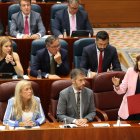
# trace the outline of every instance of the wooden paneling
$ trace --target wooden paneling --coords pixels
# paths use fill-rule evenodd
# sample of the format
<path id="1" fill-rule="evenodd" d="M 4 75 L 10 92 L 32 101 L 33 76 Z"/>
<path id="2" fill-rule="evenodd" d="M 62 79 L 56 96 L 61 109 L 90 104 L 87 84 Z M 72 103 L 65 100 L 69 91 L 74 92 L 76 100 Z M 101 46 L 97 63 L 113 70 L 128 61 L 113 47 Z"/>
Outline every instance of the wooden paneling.
<path id="1" fill-rule="evenodd" d="M 91 22 L 94 27 L 127 27 L 132 26 L 130 27 L 136 26 L 140 26 L 140 1 L 138 0 L 81 0 L 84 5 L 85 3 L 85 8 L 89 14 L 89 18 Z"/>

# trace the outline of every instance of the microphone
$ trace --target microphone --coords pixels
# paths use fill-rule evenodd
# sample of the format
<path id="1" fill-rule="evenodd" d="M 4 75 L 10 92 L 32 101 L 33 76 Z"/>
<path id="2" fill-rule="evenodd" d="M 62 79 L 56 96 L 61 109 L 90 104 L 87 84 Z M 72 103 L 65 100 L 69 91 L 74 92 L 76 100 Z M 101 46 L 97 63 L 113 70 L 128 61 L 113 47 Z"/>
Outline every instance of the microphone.
<path id="1" fill-rule="evenodd" d="M 121 123 L 119 115 L 117 121 L 116 125 L 119 126 L 120 126 Z"/>

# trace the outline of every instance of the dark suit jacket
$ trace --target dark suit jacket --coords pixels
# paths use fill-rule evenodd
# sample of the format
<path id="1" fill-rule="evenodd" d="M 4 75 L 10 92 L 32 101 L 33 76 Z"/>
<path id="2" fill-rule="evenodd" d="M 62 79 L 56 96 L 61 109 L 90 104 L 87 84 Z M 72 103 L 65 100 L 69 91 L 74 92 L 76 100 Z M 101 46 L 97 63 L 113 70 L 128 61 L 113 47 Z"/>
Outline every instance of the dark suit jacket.
<path id="1" fill-rule="evenodd" d="M 96 44 L 91 44 L 91 45 L 84 47 L 81 60 L 80 67 L 85 69 L 86 70 L 90 69 L 91 71 L 96 72 L 97 72 L 98 68 L 98 62 L 97 55 Z M 105 72 L 108 70 L 106 69 L 110 69 L 112 63 L 112 69 L 116 71 L 120 71 L 121 69 L 120 62 L 119 62 L 117 53 L 116 48 L 110 45 L 108 45 L 106 49 L 104 51 L 104 56 L 103 60 L 102 71 Z"/>
<path id="2" fill-rule="evenodd" d="M 31 11 L 30 18 L 30 30 L 31 34 L 41 33 L 40 34 L 42 35 L 40 36 L 44 36 L 46 32 L 45 28 L 42 21 L 40 14 L 34 11 Z M 18 33 L 24 34 L 24 24 L 22 12 L 21 11 L 12 15 L 12 19 L 10 29 L 10 35 L 16 37 Z"/>
<path id="3" fill-rule="evenodd" d="M 63 34 L 65 28 L 68 36 L 70 35 L 70 25 L 68 12 L 66 7 L 65 9 L 61 10 L 57 12 L 56 13 L 54 21 L 52 24 L 52 31 L 54 35 L 59 36 L 61 34 Z M 78 11 L 76 15 L 77 26 L 77 30 L 90 30 L 91 35 L 93 35 L 93 30 L 91 25 L 89 21 L 87 12 L 83 10 L 78 10 Z"/>
<path id="4" fill-rule="evenodd" d="M 72 86 L 69 87 L 61 91 L 60 93 L 57 109 L 57 116 L 60 121 L 64 121 L 64 118 L 66 118 L 66 122 L 68 123 L 72 123 L 74 119 L 78 118 L 77 117 L 77 113 L 76 104 L 75 94 L 73 90 Z M 90 121 L 94 121 L 93 120 L 96 114 L 95 111 L 94 99 L 93 92 L 91 89 L 85 87 L 81 92 L 82 99 L 81 103 L 82 101 L 82 118 L 87 118 L 89 122 Z"/>
<path id="5" fill-rule="evenodd" d="M 4 29 L 3 25 L 0 19 L 0 35 L 3 35 Z"/>
<path id="6" fill-rule="evenodd" d="M 41 70 L 42 74 L 42 75 L 44 78 L 46 74 L 50 73 L 50 58 L 47 48 L 44 48 L 38 51 L 37 52 L 35 59 L 36 59 L 33 63 L 32 65 L 31 63 L 31 75 L 36 77 L 37 75 L 37 70 Z M 56 65 L 56 75 L 68 75 L 70 70 L 69 68 L 68 59 L 68 55 L 66 50 L 61 48 L 60 51 L 60 52 L 62 59 L 62 63 L 58 68 Z"/>

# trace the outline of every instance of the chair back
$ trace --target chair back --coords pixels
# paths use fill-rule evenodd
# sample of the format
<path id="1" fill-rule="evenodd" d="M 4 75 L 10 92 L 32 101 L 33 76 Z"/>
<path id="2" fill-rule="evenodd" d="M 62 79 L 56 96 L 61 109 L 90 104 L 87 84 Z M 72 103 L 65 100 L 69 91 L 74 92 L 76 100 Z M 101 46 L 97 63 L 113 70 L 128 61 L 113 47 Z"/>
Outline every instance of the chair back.
<path id="1" fill-rule="evenodd" d="M 8 9 L 8 31 L 10 31 L 11 21 L 12 15 L 20 11 L 20 5 L 18 4 L 13 4 L 9 6 Z M 31 9 L 36 12 L 41 13 L 41 7 L 39 5 L 35 4 L 31 4 Z"/>
<path id="2" fill-rule="evenodd" d="M 14 96 L 15 88 L 15 87 L 18 82 L 19 81 L 9 81 L 11 82 L 7 82 L 0 84 L 0 121 L 3 121 L 3 119 L 7 105 L 8 100 L 13 96 Z M 39 86 L 36 82 L 32 81 L 31 80 L 33 90 L 35 95 L 37 95 L 38 97 L 39 93 Z"/>
<path id="3" fill-rule="evenodd" d="M 14 53 L 15 52 L 17 52 L 17 46 L 16 42 L 12 40 L 12 45 Z"/>
<path id="4" fill-rule="evenodd" d="M 36 52 L 41 49 L 44 48 L 45 48 L 46 44 L 45 46 L 45 40 L 47 39 L 44 38 L 40 38 L 42 39 L 34 40 L 33 39 L 31 47 L 31 51 L 30 60 L 31 58 L 30 62 L 31 64 L 34 63 L 36 55 Z M 67 50 L 68 50 L 68 43 L 64 40 L 60 39 L 60 41 L 61 47 Z"/>
<path id="5" fill-rule="evenodd" d="M 66 88 L 72 84 L 71 80 L 57 80 L 59 81 L 54 81 L 51 86 L 51 100 L 50 111 L 52 115 L 56 118 L 57 105 L 58 103 L 59 95 L 60 91 L 61 91 Z M 86 81 L 86 87 L 90 88 L 91 87 L 88 81 Z"/>
<path id="6" fill-rule="evenodd" d="M 74 42 L 73 47 L 73 53 L 74 67 L 76 68 L 80 68 L 81 56 L 82 56 L 83 48 L 91 44 L 95 43 L 95 39 L 91 38 L 83 38 L 81 39 L 80 39 Z"/>
<path id="7" fill-rule="evenodd" d="M 93 84 L 93 88 L 95 100 L 95 106 L 101 110 L 107 113 L 109 120 L 117 120 L 118 116 L 118 110 L 122 101 L 123 95 L 119 95 L 115 92 L 113 88 L 112 77 L 115 77 L 113 76 L 120 78 L 122 80 L 125 74 L 125 72 L 119 71 L 115 71 L 113 72 L 106 72 L 98 74 L 94 79 Z"/>

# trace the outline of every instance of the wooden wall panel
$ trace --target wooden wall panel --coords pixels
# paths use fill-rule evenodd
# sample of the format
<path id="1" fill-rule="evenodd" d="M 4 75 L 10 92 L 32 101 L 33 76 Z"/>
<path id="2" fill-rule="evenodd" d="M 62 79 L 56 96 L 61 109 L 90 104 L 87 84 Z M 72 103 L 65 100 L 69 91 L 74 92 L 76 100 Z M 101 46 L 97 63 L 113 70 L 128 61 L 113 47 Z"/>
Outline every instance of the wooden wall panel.
<path id="1" fill-rule="evenodd" d="M 89 17 L 91 22 L 94 27 L 123 27 L 136 26 L 140 26 L 140 0 L 81 0 L 82 3 L 85 4 L 85 8 L 89 14 Z"/>

